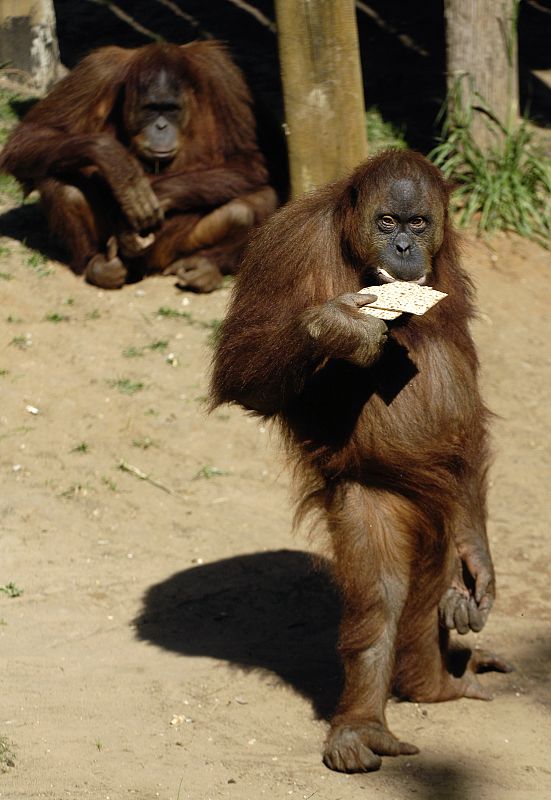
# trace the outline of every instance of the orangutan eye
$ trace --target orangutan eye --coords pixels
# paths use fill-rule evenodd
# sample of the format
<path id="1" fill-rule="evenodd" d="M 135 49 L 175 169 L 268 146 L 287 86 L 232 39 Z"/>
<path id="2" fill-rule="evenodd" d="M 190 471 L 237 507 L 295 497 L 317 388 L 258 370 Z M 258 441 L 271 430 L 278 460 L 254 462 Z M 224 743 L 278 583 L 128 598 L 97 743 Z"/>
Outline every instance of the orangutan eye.
<path id="1" fill-rule="evenodd" d="M 415 232 L 419 232 L 423 230 L 426 226 L 426 221 L 421 217 L 415 217 L 409 221 L 409 225 Z"/>
<path id="2" fill-rule="evenodd" d="M 384 215 L 379 218 L 379 225 L 384 231 L 389 231 L 395 228 L 396 222 L 394 218 L 390 215 Z"/>

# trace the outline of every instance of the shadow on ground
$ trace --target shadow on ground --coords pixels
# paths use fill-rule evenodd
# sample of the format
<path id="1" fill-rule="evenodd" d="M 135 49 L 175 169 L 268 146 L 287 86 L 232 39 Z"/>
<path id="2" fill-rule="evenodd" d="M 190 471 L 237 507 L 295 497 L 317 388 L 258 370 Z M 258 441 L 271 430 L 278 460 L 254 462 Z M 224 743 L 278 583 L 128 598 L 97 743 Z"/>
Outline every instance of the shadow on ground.
<path id="1" fill-rule="evenodd" d="M 510 693 L 522 692 L 530 695 L 532 699 L 546 707 L 548 711 L 551 710 L 551 684 L 549 677 L 551 670 L 551 630 L 548 625 L 546 629 L 540 630 L 533 640 L 520 646 L 514 655 L 514 663 L 516 671 L 505 690 Z"/>
<path id="2" fill-rule="evenodd" d="M 408 797 L 414 797 L 418 800 L 466 800 L 480 796 L 480 792 L 486 781 L 487 774 L 482 772 L 478 766 L 474 765 L 465 766 L 453 761 L 426 758 L 422 755 L 408 759 L 385 759 L 384 764 L 385 777 L 400 783 L 406 789 Z M 364 777 L 362 783 L 369 779 Z"/>
<path id="3" fill-rule="evenodd" d="M 328 574 L 326 562 L 315 570 L 310 556 L 304 552 L 283 550 L 239 556 L 183 571 L 154 586 L 147 592 L 137 626 L 139 638 L 186 655 L 203 655 L 225 660 L 245 669 L 270 670 L 310 700 L 319 718 L 328 718 L 333 711 L 342 686 L 341 666 L 336 653 L 337 630 L 340 613 L 339 601 Z"/>
<path id="4" fill-rule="evenodd" d="M 28 203 L 9 210 L 0 215 L 0 236 L 4 236 L 21 242 L 33 250 L 37 250 L 51 260 L 66 261 L 66 257 L 62 251 L 53 244 L 49 235 L 45 218 L 38 203 Z"/>
<path id="5" fill-rule="evenodd" d="M 336 648 L 340 613 L 339 599 L 329 574 L 329 562 L 322 560 L 316 568 L 306 552 L 282 550 L 238 556 L 185 570 L 150 588 L 145 596 L 141 612 L 136 621 L 139 638 L 183 655 L 212 657 L 226 661 L 246 670 L 261 669 L 277 675 L 311 702 L 319 718 L 327 719 L 332 715 L 342 687 L 342 671 Z M 506 655 L 514 662 L 515 670 L 510 677 L 500 676 L 494 690 L 501 695 L 525 691 L 544 704 L 551 703 L 547 678 L 551 654 L 551 643 L 545 639 L 539 639 Z"/>

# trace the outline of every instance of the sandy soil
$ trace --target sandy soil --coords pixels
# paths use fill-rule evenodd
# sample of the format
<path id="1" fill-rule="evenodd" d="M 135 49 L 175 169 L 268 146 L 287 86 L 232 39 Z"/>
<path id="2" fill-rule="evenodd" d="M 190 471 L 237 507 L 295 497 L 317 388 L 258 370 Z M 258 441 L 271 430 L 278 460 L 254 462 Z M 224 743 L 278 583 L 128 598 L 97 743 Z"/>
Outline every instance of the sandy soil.
<path id="1" fill-rule="evenodd" d="M 292 533 L 288 479 L 274 434 L 236 409 L 222 409 L 207 418 L 204 407 L 212 330 L 223 316 L 230 288 L 206 296 L 182 295 L 168 278 L 151 279 L 110 294 L 84 284 L 59 263 L 46 261 L 6 235 L 1 240 L 0 292 L 2 297 L 0 446 L 2 545 L 0 575 L 0 668 L 2 676 L 0 723 L 0 797 L 10 799 L 178 800 L 284 798 L 331 800 L 365 797 L 459 800 L 518 800 L 551 797 L 549 664 L 551 656 L 548 514 L 551 413 L 549 398 L 551 319 L 551 256 L 531 243 L 507 236 L 467 244 L 465 259 L 478 285 L 481 315 L 474 329 L 482 360 L 485 394 L 495 413 L 496 459 L 492 474 L 490 533 L 499 580 L 499 599 L 479 642 L 505 655 L 518 668 L 514 674 L 483 676 L 496 695 L 492 704 L 466 700 L 435 706 L 391 703 L 388 713 L 393 730 L 422 748 L 420 756 L 386 760 L 379 773 L 349 777 L 329 772 L 320 762 L 320 750 L 339 675 L 334 649 L 338 608 L 325 580 L 310 571 L 306 536 Z"/>

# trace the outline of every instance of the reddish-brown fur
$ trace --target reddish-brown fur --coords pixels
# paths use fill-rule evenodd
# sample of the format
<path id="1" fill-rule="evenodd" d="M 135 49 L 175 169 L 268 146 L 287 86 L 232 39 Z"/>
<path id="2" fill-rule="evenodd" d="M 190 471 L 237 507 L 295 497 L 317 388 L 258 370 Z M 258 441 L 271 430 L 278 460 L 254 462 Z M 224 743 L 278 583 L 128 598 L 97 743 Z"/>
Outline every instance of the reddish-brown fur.
<path id="1" fill-rule="evenodd" d="M 473 656 L 459 676 L 449 673 L 448 627 L 456 626 L 445 615 L 461 595 L 477 613 L 473 584 L 477 576 L 484 585 L 484 610 L 470 628 L 482 628 L 493 597 L 493 574 L 486 534 L 487 413 L 477 386 L 478 359 L 467 325 L 473 314 L 471 283 L 459 262 L 457 240 L 448 220 L 448 188 L 437 170 L 418 153 L 389 151 L 362 164 L 350 178 L 324 188 L 279 210 L 253 237 L 244 258 L 216 354 L 212 387 L 214 405 L 231 401 L 279 422 L 297 469 L 301 496 L 299 515 L 315 508 L 325 516 L 333 546 L 336 578 L 344 599 L 339 645 L 345 668 L 345 688 L 326 744 L 325 761 L 332 768 L 349 771 L 377 769 L 382 755 L 417 752 L 415 747 L 398 741 L 387 729 L 383 710 L 390 691 L 419 702 L 487 696 L 474 674 L 480 666 L 508 669 L 506 664 L 493 656 Z M 423 316 L 405 315 L 389 326 L 389 338 L 371 367 L 318 353 L 304 324 L 327 308 L 327 302 L 375 282 L 364 226 L 372 224 L 371 212 L 391 181 L 405 177 L 429 187 L 433 213 L 442 238 L 432 258 L 431 285 L 449 296 Z M 471 573 L 464 581 L 461 571 L 468 562 Z M 438 603 L 445 614 L 439 623 Z"/>
<path id="2" fill-rule="evenodd" d="M 182 47 L 171 44 L 153 44 L 132 50 L 115 47 L 101 48 L 87 57 L 41 101 L 29 113 L 10 138 L 2 154 L 0 168 L 18 178 L 28 191 L 38 187 L 52 233 L 68 248 L 73 270 L 102 285 L 121 285 L 129 269 L 131 278 L 158 271 L 180 274 L 193 289 L 213 289 L 222 274 L 234 271 L 249 229 L 274 210 L 278 199 L 269 184 L 266 164 L 258 146 L 250 95 L 241 73 L 218 42 L 195 42 Z M 157 171 L 140 157 L 139 138 L 133 139 L 128 130 L 146 88 L 163 72 L 179 85 L 189 114 L 179 134 L 179 150 L 169 165 L 157 164 Z M 129 258 L 119 239 L 130 232 L 155 231 L 155 242 L 151 247 L 129 237 L 137 249 Z M 203 223 L 198 237 L 193 230 L 199 221 Z M 224 212 L 212 218 L 210 212 L 223 208 Z M 210 265 L 206 275 L 199 275 L 206 264 Z"/>

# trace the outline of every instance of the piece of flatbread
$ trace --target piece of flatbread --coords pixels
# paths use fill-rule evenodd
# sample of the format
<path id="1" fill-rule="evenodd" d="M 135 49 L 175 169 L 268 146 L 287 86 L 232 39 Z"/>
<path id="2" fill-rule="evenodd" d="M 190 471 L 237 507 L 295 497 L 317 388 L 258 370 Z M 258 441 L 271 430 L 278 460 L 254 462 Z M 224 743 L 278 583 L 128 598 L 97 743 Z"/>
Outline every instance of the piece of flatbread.
<path id="1" fill-rule="evenodd" d="M 364 306 L 358 309 L 358 310 L 366 315 L 373 316 L 385 320 L 393 320 L 397 318 L 402 315 L 402 311 L 396 311 L 392 310 L 382 309 L 375 308 L 371 306 Z"/>
<path id="2" fill-rule="evenodd" d="M 376 299 L 368 306 L 364 306 L 359 310 L 367 314 L 388 320 L 395 319 L 403 313 L 422 315 L 448 295 L 430 287 L 403 281 L 395 281 L 381 285 L 366 287 L 360 290 L 360 293 L 376 295 Z"/>

